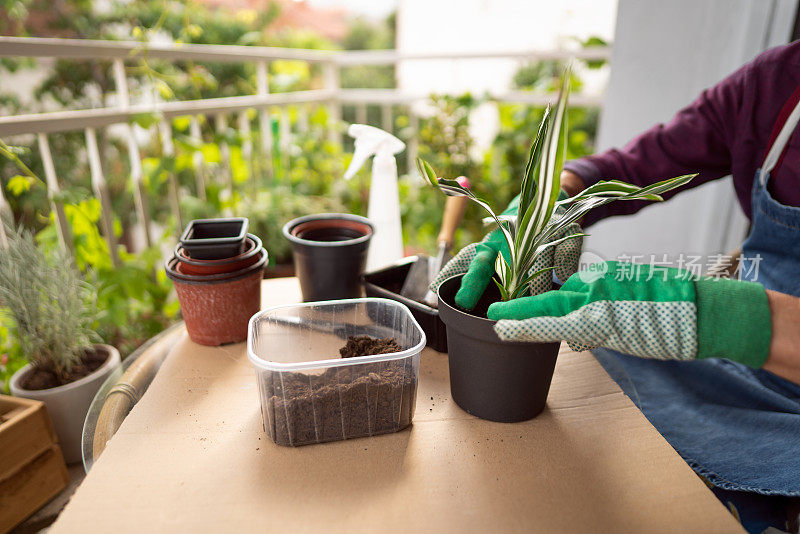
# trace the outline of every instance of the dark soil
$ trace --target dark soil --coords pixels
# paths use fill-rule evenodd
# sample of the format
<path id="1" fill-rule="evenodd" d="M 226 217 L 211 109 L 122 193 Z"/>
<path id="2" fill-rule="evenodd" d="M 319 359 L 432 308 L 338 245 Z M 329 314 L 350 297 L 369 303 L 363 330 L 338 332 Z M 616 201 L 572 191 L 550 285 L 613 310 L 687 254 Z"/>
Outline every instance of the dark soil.
<path id="1" fill-rule="evenodd" d="M 73 367 L 69 373 L 61 375 L 55 372 L 54 368 L 44 367 L 36 367 L 27 372 L 21 379 L 20 384 L 24 389 L 31 390 L 42 390 L 56 387 L 76 381 L 90 374 L 102 366 L 110 356 L 108 352 L 104 350 L 87 351 L 79 363 Z"/>
<path id="2" fill-rule="evenodd" d="M 267 399 L 266 432 L 277 444 L 294 446 L 395 432 L 410 425 L 413 414 L 417 383 L 416 374 L 410 359 L 396 360 L 361 364 L 325 369 L 321 374 L 278 372 L 265 375 L 261 378 L 261 387 Z M 340 351 L 342 358 L 401 351 L 401 346 L 392 338 L 375 339 L 366 337 L 351 337 Z M 364 347 L 363 350 L 382 351 L 353 353 L 355 347 Z"/>
<path id="3" fill-rule="evenodd" d="M 349 336 L 346 345 L 339 350 L 341 357 L 345 358 L 401 352 L 402 349 L 394 338 L 373 338 L 369 336 Z"/>

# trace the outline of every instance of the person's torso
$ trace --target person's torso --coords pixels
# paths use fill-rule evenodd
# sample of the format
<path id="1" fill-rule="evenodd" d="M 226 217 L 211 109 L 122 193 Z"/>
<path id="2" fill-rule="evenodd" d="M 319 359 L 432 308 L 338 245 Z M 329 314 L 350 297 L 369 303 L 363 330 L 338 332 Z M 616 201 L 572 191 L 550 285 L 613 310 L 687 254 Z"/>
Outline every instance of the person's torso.
<path id="1" fill-rule="evenodd" d="M 751 70 L 743 80 L 744 85 L 739 113 L 735 119 L 736 127 L 729 142 L 731 153 L 731 164 L 735 187 L 745 213 L 751 215 L 750 197 L 753 185 L 753 178 L 764 160 L 768 147 L 776 134 L 775 125 L 783 122 L 781 118 L 791 112 L 800 97 L 800 41 L 777 48 L 765 54 L 763 59 L 754 63 Z M 768 189 L 775 201 L 788 206 L 800 206 L 800 129 L 796 129 L 788 140 L 781 163 L 773 172 L 769 182 Z"/>

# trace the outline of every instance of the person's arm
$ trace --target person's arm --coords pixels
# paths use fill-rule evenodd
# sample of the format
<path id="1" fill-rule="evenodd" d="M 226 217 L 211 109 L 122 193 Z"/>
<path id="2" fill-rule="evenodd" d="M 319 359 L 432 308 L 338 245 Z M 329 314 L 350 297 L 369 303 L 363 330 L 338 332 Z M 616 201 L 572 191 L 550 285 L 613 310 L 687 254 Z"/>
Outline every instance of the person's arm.
<path id="1" fill-rule="evenodd" d="M 790 381 L 800 384 L 800 298 L 768 290 L 766 292 L 772 319 L 772 336 L 769 351 L 769 355 L 762 368 Z"/>
<path id="2" fill-rule="evenodd" d="M 618 179 L 640 186 L 645 186 L 670 177 L 692 173 L 700 173 L 692 183 L 691 187 L 731 174 L 731 148 L 736 132 L 737 115 L 743 95 L 743 82 L 752 74 L 753 65 L 749 63 L 715 86 L 702 92 L 696 100 L 680 111 L 667 123 L 657 125 L 635 138 L 624 147 L 611 149 L 599 154 L 568 162 L 563 167 L 567 174 L 565 189 L 569 192 L 568 187 L 590 186 L 600 180 Z M 595 209 L 584 220 L 587 225 L 609 216 L 633 213 L 645 206 L 645 202 L 617 202 Z M 677 192 L 671 192 L 665 195 L 667 199 Z M 579 183 L 575 183 L 573 176 L 579 178 Z"/>
<path id="3" fill-rule="evenodd" d="M 561 183 L 561 187 L 569 196 L 573 196 L 584 190 L 587 186 L 581 177 L 573 172 L 568 170 L 563 170 L 560 176 Z"/>

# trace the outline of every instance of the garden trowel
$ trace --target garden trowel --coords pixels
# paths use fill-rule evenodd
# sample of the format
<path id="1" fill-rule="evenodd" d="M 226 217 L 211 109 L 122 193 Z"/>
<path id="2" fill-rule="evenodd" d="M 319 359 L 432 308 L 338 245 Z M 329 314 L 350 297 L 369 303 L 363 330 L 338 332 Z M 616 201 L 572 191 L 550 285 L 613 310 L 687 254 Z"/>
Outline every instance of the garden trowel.
<path id="1" fill-rule="evenodd" d="M 437 307 L 437 296 L 428 288 L 431 282 L 451 257 L 450 250 L 453 243 L 454 234 L 461 222 L 467 205 L 468 199 L 462 196 L 449 196 L 446 201 L 440 234 L 437 239 L 438 251 L 436 258 L 421 254 L 418 259 L 411 267 L 400 292 L 401 295 L 432 307 Z"/>

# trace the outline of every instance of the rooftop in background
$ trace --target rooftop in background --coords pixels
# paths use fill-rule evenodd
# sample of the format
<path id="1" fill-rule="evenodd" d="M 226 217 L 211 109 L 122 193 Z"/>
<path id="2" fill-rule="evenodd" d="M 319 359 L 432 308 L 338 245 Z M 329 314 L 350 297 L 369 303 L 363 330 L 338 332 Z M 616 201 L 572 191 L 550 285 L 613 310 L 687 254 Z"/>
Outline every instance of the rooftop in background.
<path id="1" fill-rule="evenodd" d="M 269 29 L 279 31 L 285 29 L 308 31 L 315 33 L 335 41 L 343 39 L 347 32 L 349 19 L 353 16 L 348 10 L 342 7 L 317 7 L 307 0 L 197 0 L 210 7 L 224 9 L 235 12 L 243 11 L 260 12 L 267 10 L 270 4 L 277 3 L 280 7 L 279 16 L 270 24 Z"/>

